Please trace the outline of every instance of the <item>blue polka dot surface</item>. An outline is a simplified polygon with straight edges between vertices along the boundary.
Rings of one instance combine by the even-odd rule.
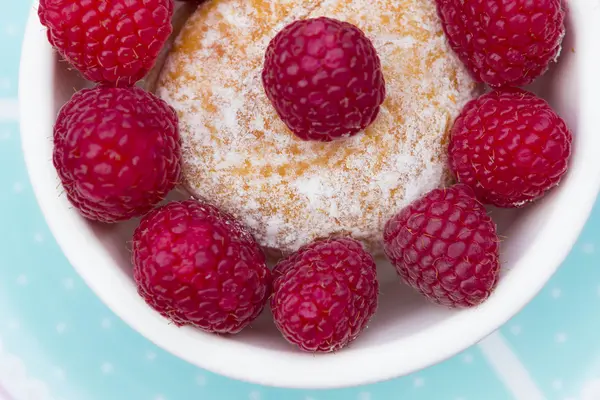
[[[27,0],[0,0],[0,176],[0,359],[0,400],[7,400],[219,400],[226,399],[245,400],[385,400],[398,399],[433,400],[600,400],[600,344],[598,340],[600,291],[600,208],[596,207],[581,237],[563,266],[534,301],[504,326],[477,345],[440,364],[405,377],[369,386],[327,391],[274,389],[231,380],[197,368],[159,349],[122,322],[97,298],[78,276],[60,251],[44,221],[29,183],[20,147],[17,93],[17,76],[21,42],[31,3]]]

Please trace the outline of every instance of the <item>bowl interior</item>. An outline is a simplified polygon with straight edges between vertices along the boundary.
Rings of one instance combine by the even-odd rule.
[[[80,274],[113,310],[140,332],[164,348],[200,366],[237,378],[272,385],[311,387],[342,386],[370,382],[406,373],[426,366],[458,352],[488,334],[513,315],[539,290],[565,256],[580,230],[596,195],[598,179],[594,178],[592,187],[586,188],[586,170],[600,172],[600,165],[590,148],[592,143],[598,143],[589,130],[581,130],[583,97],[579,80],[582,70],[581,29],[573,21],[573,15],[569,20],[560,61],[530,89],[545,98],[567,122],[575,135],[574,152],[571,169],[561,185],[540,201],[522,210],[489,209],[503,238],[502,247],[503,276],[498,289],[485,305],[475,310],[451,311],[429,303],[411,289],[401,284],[392,266],[383,259],[378,261],[380,284],[380,308],[369,327],[349,348],[334,355],[313,356],[301,353],[285,342],[272,323],[268,308],[249,329],[234,337],[220,337],[189,328],[176,328],[146,306],[137,294],[132,277],[129,243],[138,220],[110,226],[88,222],[80,217],[62,194],[52,164],[51,123],[62,105],[79,89],[90,86],[53,53],[36,18],[32,15],[25,44],[21,75],[21,104],[40,107],[40,121],[23,121],[22,126],[24,152],[35,191],[43,211],[61,246]],[[352,364],[382,361],[379,370],[352,372]],[[583,20],[589,9],[582,5],[574,7],[574,15]],[[565,211],[563,204],[581,200],[581,209]],[[35,77],[39,64],[49,65],[47,74]],[[337,367],[340,378],[327,378],[322,375]],[[404,354],[403,360],[390,358],[390,350]],[[571,221],[574,227],[560,231],[559,224]],[[170,197],[176,199],[185,195],[175,192]],[[444,342],[432,340],[437,337],[449,338]],[[283,377],[282,367],[289,373]]]
[[[351,347],[356,350],[414,335],[425,329],[432,328],[444,320],[453,317],[457,312],[431,304],[410,288],[401,284],[392,266],[381,257],[378,261],[378,273],[381,286],[380,297],[380,307],[369,328]],[[502,245],[502,258],[504,274],[511,274],[514,266],[527,248],[527,243],[544,227],[544,210],[552,204],[553,192],[542,201],[521,210],[507,210],[490,208],[490,213],[498,225],[499,233],[504,239]],[[578,79],[574,66],[575,54],[571,50],[574,46],[574,34],[565,36],[564,49],[560,62],[533,86],[528,88],[547,99],[575,132],[577,131],[578,85],[573,81]],[[135,220],[112,226],[83,222],[89,225],[95,241],[106,249],[113,259],[114,264],[106,267],[118,268],[130,287],[131,292],[135,292],[131,266],[129,241],[139,220]],[[226,340],[241,341],[253,346],[279,350],[295,354],[296,350],[285,342],[273,325],[268,308],[252,326],[241,334]],[[56,68],[54,112],[58,112],[59,108],[69,99],[74,91],[90,85],[76,73],[66,68],[64,61],[56,59]],[[184,198],[185,194],[171,193],[170,199]],[[199,331],[192,332],[200,337],[206,334]]]

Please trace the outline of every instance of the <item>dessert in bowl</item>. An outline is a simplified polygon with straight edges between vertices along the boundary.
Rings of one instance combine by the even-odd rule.
[[[566,37],[562,38],[562,12],[552,0],[529,17],[558,25],[530,36],[548,41],[531,58],[539,70],[514,58],[508,67],[492,56],[489,64],[478,62],[482,48],[466,46],[457,39],[466,34],[451,12],[460,3],[449,0],[366,3],[362,1],[284,2],[212,0],[174,14],[175,29],[169,42],[162,28],[174,13],[170,1],[148,1],[151,10],[122,11],[121,29],[130,19],[141,25],[152,15],[142,48],[123,39],[122,59],[100,65],[77,57],[79,48],[59,39],[69,24],[53,22],[52,1],[42,2],[41,21],[53,31],[46,37],[37,14],[32,16],[25,43],[21,75],[24,153],[38,200],[61,247],[85,280],[118,315],[155,343],[192,363],[231,377],[270,385],[294,387],[331,387],[363,384],[406,374],[449,357],[491,333],[527,303],[552,275],[574,242],[595,199],[600,177],[600,162],[594,155],[598,122],[593,107],[598,60],[593,50],[597,9],[584,1],[569,3]],[[69,69],[51,45],[82,73]],[[347,85],[332,81],[341,68]],[[96,52],[110,61],[110,55],[89,46],[82,51]],[[532,83],[532,93],[511,88]],[[154,40],[162,41],[164,50],[159,56]],[[25,117],[32,108],[39,111],[36,119]],[[145,75],[137,90],[128,85]],[[99,19],[90,12],[86,27]],[[484,86],[482,81],[497,89],[484,94]],[[312,88],[303,103],[302,88]],[[265,254],[277,265],[271,272]],[[286,53],[287,44],[303,42]]]

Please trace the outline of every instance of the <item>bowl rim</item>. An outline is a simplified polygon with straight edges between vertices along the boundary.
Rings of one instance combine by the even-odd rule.
[[[273,349],[257,347],[215,335],[205,334],[190,328],[175,328],[148,307],[127,282],[127,275],[118,268],[106,268],[114,262],[107,249],[94,243],[94,236],[89,227],[63,196],[57,196],[57,176],[50,160],[52,129],[55,118],[53,105],[54,75],[54,52],[49,44],[34,6],[29,18],[23,46],[19,77],[19,93],[21,140],[26,165],[36,198],[52,233],[66,257],[86,283],[109,308],[135,330],[163,349],[197,366],[234,379],[270,386],[311,389],[339,388],[374,383],[405,375],[446,360],[491,334],[521,310],[543,287],[566,257],[577,239],[594,205],[600,185],[600,158],[593,152],[600,147],[600,115],[593,105],[600,90],[600,52],[595,51],[595,38],[600,38],[600,9],[594,0],[572,0],[569,5],[577,37],[577,51],[587,55],[578,64],[580,103],[577,138],[585,137],[586,145],[578,148],[577,158],[584,167],[571,172],[565,187],[578,189],[557,191],[553,204],[564,205],[550,208],[544,228],[532,241],[516,265],[525,265],[504,277],[504,281],[488,301],[478,308],[462,311],[439,323],[416,334],[364,349],[348,349],[333,355],[294,354]],[[356,368],[357,364],[370,368]]]

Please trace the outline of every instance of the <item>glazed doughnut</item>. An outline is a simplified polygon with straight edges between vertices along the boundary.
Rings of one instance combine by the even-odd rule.
[[[464,104],[477,94],[477,86],[447,45],[436,12],[434,0],[285,0],[211,0],[201,5],[187,21],[170,50],[155,89],[157,94],[175,108],[179,116],[184,155],[184,185],[192,194],[232,214],[248,226],[263,247],[288,253],[318,238],[342,234],[361,240],[373,253],[381,253],[383,226],[391,216],[424,193],[448,183],[447,152],[448,130]],[[375,122],[356,136],[327,143],[301,141],[288,130],[267,98],[262,85],[261,74],[265,51],[270,40],[285,26],[295,20],[325,16],[349,22],[359,27],[372,41],[380,57],[386,82],[387,97]]]

